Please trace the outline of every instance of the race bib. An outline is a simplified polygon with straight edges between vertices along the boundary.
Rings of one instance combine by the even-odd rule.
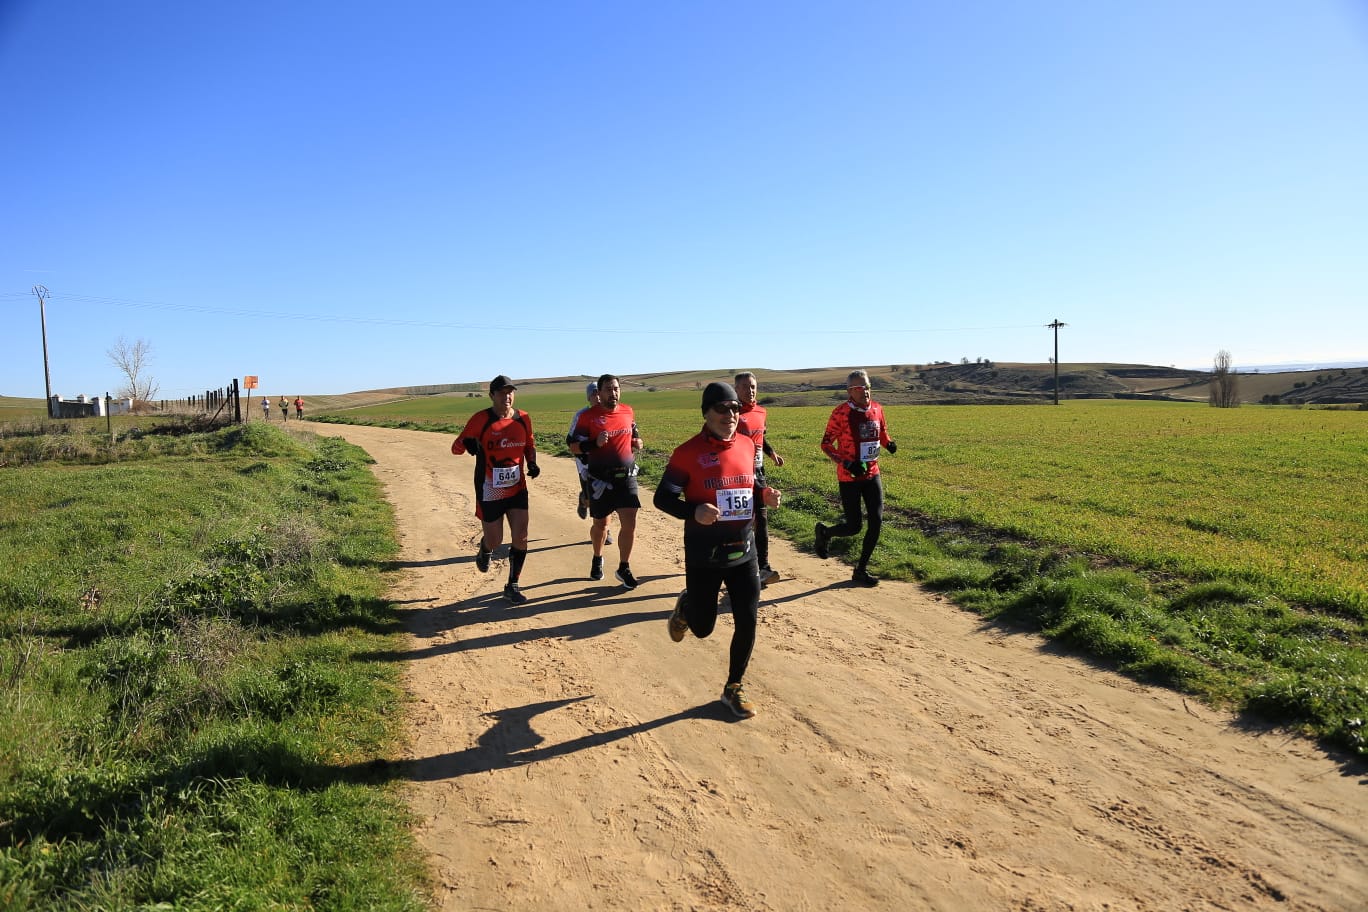
[[[720,513],[719,521],[734,520],[750,520],[753,515],[753,488],[720,489],[716,493],[716,505]]]
[[[494,488],[506,488],[514,486],[519,482],[521,475],[521,465],[515,464],[507,467],[492,467],[492,484]]]
[[[861,441],[859,447],[860,461],[867,462],[872,462],[877,461],[880,449],[880,445],[878,440],[872,441]]]

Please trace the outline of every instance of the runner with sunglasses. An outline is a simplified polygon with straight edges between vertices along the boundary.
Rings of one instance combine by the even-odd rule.
[[[746,433],[738,433],[741,404],[732,385],[716,381],[707,385],[702,395],[703,429],[672,452],[652,502],[656,508],[684,522],[685,582],[667,626],[672,640],[679,643],[690,630],[701,640],[714,632],[721,586],[727,587],[735,628],[729,650],[729,668],[721,700],[737,718],[751,718],[756,710],[745,694],[743,682],[756,638],[760,584],[754,538],[756,445]],[[759,491],[767,507],[779,507],[780,493],[770,487]]]
[[[868,562],[878,542],[882,524],[883,490],[878,461],[881,446],[891,454],[896,453],[896,443],[889,438],[883,410],[872,398],[869,375],[863,370],[854,370],[847,377],[848,400],[831,413],[820,448],[835,463],[844,518],[841,524],[829,528],[820,522],[815,525],[814,550],[820,558],[828,558],[831,538],[857,535],[862,527],[861,504],[868,519],[868,528],[864,536],[860,556],[852,577],[854,585],[874,587],[879,579],[868,572]]]

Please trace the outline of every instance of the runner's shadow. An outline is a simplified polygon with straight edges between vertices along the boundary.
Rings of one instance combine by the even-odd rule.
[[[671,599],[671,604],[677,593],[661,593],[653,594],[633,592],[616,584],[559,596],[537,597],[535,590],[544,585],[548,586],[557,585],[556,581],[530,587],[524,587],[523,592],[532,599],[524,606],[526,615],[586,607],[610,601],[618,601],[635,604],[654,599]],[[467,614],[461,614],[462,621],[467,618]]]
[[[393,764],[392,776],[413,781],[437,781],[473,774],[505,769],[548,760],[608,744],[687,719],[725,721],[730,717],[720,703],[711,702],[655,719],[603,732],[595,732],[557,744],[540,746],[545,739],[531,725],[537,715],[588,699],[594,695],[577,697],[512,707],[483,714],[496,721],[478,740],[476,746],[464,750]]]
[[[775,605],[803,599],[809,596],[835,589],[847,588],[845,582],[838,582],[812,588],[804,592],[790,594],[775,598],[767,598],[762,590],[760,601],[762,607],[766,605]]]
[[[565,548],[579,548],[591,543],[584,541],[565,542],[560,544],[550,545],[540,545],[539,542],[547,540],[529,539],[529,553],[542,553]]]
[[[433,645],[421,649],[376,651],[358,654],[356,658],[361,661],[412,661],[468,651],[520,644],[548,638],[561,638],[571,640],[587,639],[603,635],[619,627],[645,622],[658,622],[661,616],[660,610],[622,614],[610,617],[598,617],[575,622],[541,628],[509,631]],[[509,607],[510,612],[521,610]]]
[[[522,592],[530,598],[528,602],[519,606],[511,605],[500,591],[482,593],[463,600],[435,606],[424,611],[410,612],[407,616],[409,631],[418,637],[429,637],[458,627],[481,623],[526,619],[540,614],[593,607],[611,600],[618,600],[635,602],[658,598],[674,598],[674,593],[633,595],[615,582],[590,582],[591,587],[558,596],[539,597],[536,591],[549,587],[557,587],[582,582],[577,578],[559,578],[522,586]]]
[[[455,556],[440,559],[404,561],[397,560],[385,562],[380,565],[381,571],[393,571],[403,569],[444,566],[460,562],[463,558]]]

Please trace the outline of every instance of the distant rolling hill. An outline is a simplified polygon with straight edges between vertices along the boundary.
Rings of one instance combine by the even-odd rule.
[[[992,404],[1048,402],[1054,399],[1055,373],[1054,364],[991,362],[865,365],[872,378],[880,401],[889,404]],[[1210,372],[1142,364],[1060,363],[1058,377],[1060,399],[1107,398],[1207,401],[1209,392]],[[1314,405],[1351,405],[1368,403],[1368,366],[1327,370],[1239,373],[1239,391],[1242,402]],[[760,381],[762,397],[776,405],[817,405],[844,398],[845,378],[853,366],[792,369],[754,369]],[[421,395],[485,395],[481,382],[424,387],[402,387],[312,398],[318,409],[340,409]],[[740,368],[622,375],[622,383],[629,390],[700,389],[714,379],[730,380]],[[523,392],[562,392],[581,389],[593,377],[516,378]]]
[[[878,399],[887,404],[987,404],[1053,402],[1055,386],[1054,364],[979,361],[968,363],[862,365],[872,376]],[[1061,363],[1057,374],[1060,399],[1162,399],[1206,402],[1209,392],[1210,372],[1141,364]],[[1239,372],[1239,398],[1246,403],[1368,407],[1368,366],[1352,366],[1311,370]],[[776,370],[755,368],[764,400],[776,405],[818,405],[844,399],[845,379],[852,365]],[[307,413],[317,414],[425,396],[485,397],[486,380],[400,387],[352,392],[305,395]],[[630,390],[700,389],[714,379],[730,380],[740,368],[623,375],[623,384]],[[515,378],[524,392],[579,392],[592,376],[582,375],[539,378]],[[43,416],[43,400],[0,396],[0,420]]]

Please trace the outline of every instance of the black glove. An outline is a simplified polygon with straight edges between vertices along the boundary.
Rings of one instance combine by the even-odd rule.
[[[897,445],[895,441],[891,440],[890,439],[886,446],[887,451],[891,454],[896,454],[897,449]]]
[[[462,442],[464,447],[469,454],[474,455],[478,455],[480,452],[479,442],[473,438],[465,438]]]
[[[852,476],[861,477],[867,474],[868,468],[867,464],[863,462],[854,460],[848,460],[843,462],[843,466]]]
[[[530,479],[535,479],[539,476],[541,471],[538,464],[533,462],[527,464],[527,474]]]

